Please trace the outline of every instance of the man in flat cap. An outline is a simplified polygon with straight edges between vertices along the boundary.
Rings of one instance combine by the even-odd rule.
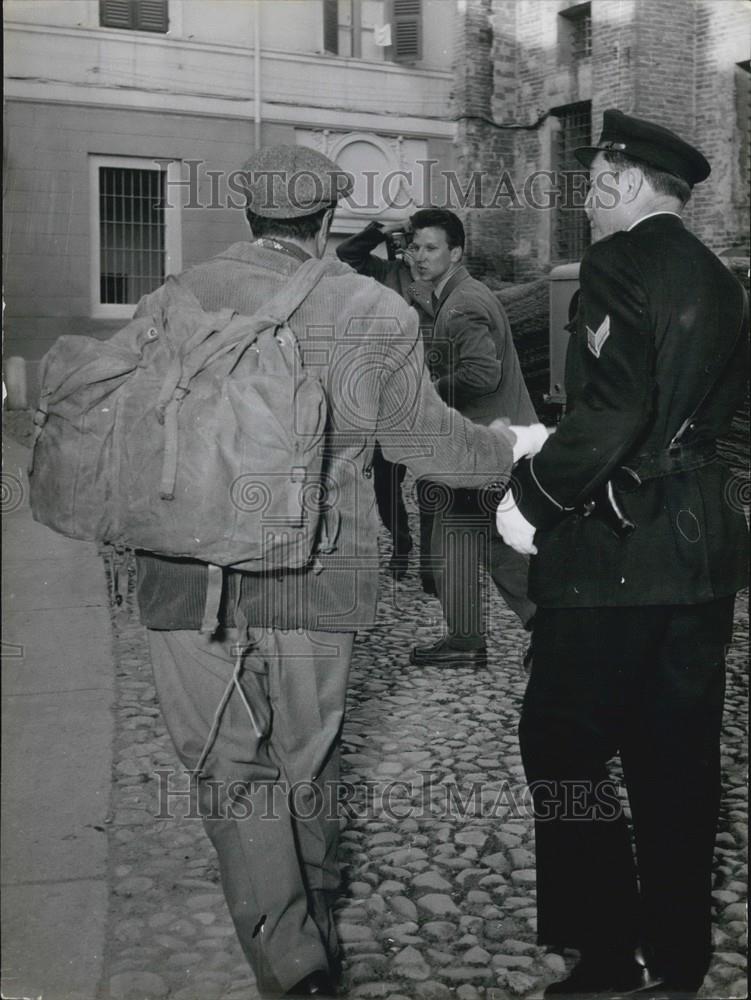
[[[205,563],[141,553],[138,559],[138,598],[142,621],[148,628],[155,678],[163,713],[180,759],[191,771],[204,759],[198,782],[199,803],[207,831],[217,851],[224,891],[238,936],[264,996],[334,995],[339,961],[336,932],[330,907],[338,882],[336,855],[339,820],[337,808],[338,746],[355,631],[374,621],[378,573],[377,527],[370,467],[376,436],[387,459],[405,464],[417,475],[478,487],[507,474],[524,447],[504,425],[480,426],[467,421],[440,400],[426,372],[416,313],[396,294],[333,258],[325,260],[321,279],[289,319],[306,369],[321,380],[328,402],[321,506],[325,525],[313,561],[302,569],[257,573],[224,571],[218,635],[210,638],[199,631],[211,576]],[[246,165],[247,216],[254,242],[241,242],[179,276],[207,311],[226,307],[251,316],[287,285],[306,260],[322,258],[336,202],[351,189],[351,179],[327,158],[309,148],[277,146],[257,153]],[[240,691],[227,686],[239,668]],[[225,691],[233,691],[222,712],[217,714]]]
[[[716,256],[685,228],[680,215],[694,185],[707,178],[711,168],[700,152],[665,127],[608,109],[599,144],[577,151],[592,176],[587,208],[595,240],[581,262],[581,296],[566,363],[567,413],[540,453],[520,464],[496,519],[500,533],[520,551],[532,553],[531,596],[539,604],[533,635],[533,664],[519,728],[523,761],[536,810],[538,936],[544,945],[578,948],[581,960],[568,979],[548,987],[546,994],[601,995],[627,992],[645,984],[634,954],[640,945],[652,976],[663,981],[658,996],[692,996],[701,985],[710,962],[712,862],[720,795],[720,730],[723,707],[725,650],[731,638],[734,595],[746,582],[748,539],[744,514],[728,489],[729,473],[715,450],[743,396],[748,354],[748,306],[744,290]],[[620,801],[608,778],[607,761],[619,752],[632,813],[636,863]]]

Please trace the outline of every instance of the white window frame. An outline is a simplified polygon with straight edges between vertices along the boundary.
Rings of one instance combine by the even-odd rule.
[[[100,302],[101,285],[100,256],[100,210],[99,167],[111,167],[128,169],[157,170],[167,173],[167,203],[165,207],[165,275],[179,273],[182,269],[181,202],[182,186],[180,182],[181,160],[153,159],[117,156],[91,155],[89,159],[90,221],[90,280],[91,312],[92,318],[128,319],[132,317],[136,303],[111,304]]]

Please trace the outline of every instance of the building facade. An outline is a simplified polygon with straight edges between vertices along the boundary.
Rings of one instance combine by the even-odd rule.
[[[315,146],[356,175],[355,194],[336,214],[333,243],[372,218],[401,219],[426,203],[454,208],[466,222],[470,268],[489,281],[529,281],[581,256],[590,239],[582,207],[586,183],[572,150],[598,137],[603,109],[611,106],[665,123],[699,145],[713,164],[712,179],[698,188],[688,208],[688,224],[717,252],[747,245],[749,225],[749,54],[751,11],[749,0],[493,0],[5,0],[4,250],[5,354],[27,358],[31,399],[36,389],[35,364],[58,335],[71,332],[106,336],[132,314],[134,303],[163,278],[248,236],[235,183],[236,172],[254,148],[278,142]]]
[[[255,147],[280,142],[315,146],[357,175],[357,187],[349,203],[336,213],[334,242],[374,217],[402,218],[422,204],[418,178],[427,160],[451,168],[455,125],[447,118],[452,81],[454,5],[443,0],[9,0],[4,4],[6,121],[4,226],[5,354],[26,357],[31,398],[36,390],[35,364],[59,334],[78,333],[106,336],[132,314],[135,302],[171,274],[249,236],[233,176]]]

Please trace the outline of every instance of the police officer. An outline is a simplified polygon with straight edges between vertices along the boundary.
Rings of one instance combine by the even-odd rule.
[[[683,226],[680,213],[694,185],[708,178],[711,167],[700,152],[667,128],[607,109],[599,144],[576,151],[592,175],[587,207],[595,242],[582,259],[580,307],[566,360],[567,414],[539,453],[516,468],[515,486],[498,509],[498,529],[509,544],[533,555],[530,594],[539,605],[533,635],[534,657],[520,727],[523,762],[534,799],[536,826],[538,933],[541,944],[579,949],[581,960],[568,978],[547,988],[546,995],[626,992],[645,984],[634,950],[641,946],[652,976],[662,981],[660,996],[692,996],[701,985],[710,961],[712,863],[720,794],[720,732],[724,692],[724,651],[731,638],[734,595],[746,582],[748,531],[729,473],[715,450],[743,396],[747,363],[748,307],[743,289],[718,258]],[[636,862],[618,796],[608,780],[607,760],[619,752],[632,814]]]

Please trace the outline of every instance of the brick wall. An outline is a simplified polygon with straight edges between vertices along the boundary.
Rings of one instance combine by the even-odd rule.
[[[712,0],[696,0],[695,81],[694,99],[696,140],[712,165],[712,174],[708,181],[698,186],[692,199],[693,209],[691,217],[692,227],[716,252],[738,243],[749,247],[749,175],[747,149],[744,157],[743,141],[748,142],[748,121],[746,117],[744,136],[736,119],[736,87],[748,85],[748,77],[735,64],[749,59],[751,28],[751,5],[740,0],[724,0],[719,4]]]
[[[453,93],[453,113],[458,123],[455,144],[456,170],[461,191],[469,195],[462,206],[460,197],[451,199],[448,206],[462,218],[467,235],[465,261],[475,276],[494,274],[511,281],[512,269],[513,228],[502,207],[486,207],[491,201],[503,172],[513,167],[513,139],[509,132],[492,125],[492,103],[494,64],[493,56],[492,0],[468,0],[463,8],[458,4],[456,14],[455,85]]]
[[[592,7],[593,50],[592,55],[592,98],[593,138],[597,138],[601,132],[602,113],[606,108],[616,107],[625,112],[634,112],[636,105],[636,79],[637,53],[639,45],[636,11],[636,0],[594,0]],[[679,0],[684,6],[689,0]]]
[[[461,121],[456,144],[463,170],[482,169],[490,175],[507,168],[519,193],[534,172],[553,167],[552,151],[558,122],[552,110],[580,101],[592,100],[592,138],[599,136],[604,108],[612,107],[661,122],[695,143],[705,152],[713,167],[712,179],[696,189],[686,215],[688,225],[715,250],[747,241],[749,222],[747,123],[738,121],[737,87],[749,83],[736,64],[748,59],[751,28],[751,4],[736,0],[592,0],[592,56],[573,62],[565,44],[566,21],[559,14],[570,5],[568,0],[467,0],[464,12],[458,16],[456,114],[474,108],[476,114],[489,114],[502,128]],[[517,281],[533,279],[550,269],[553,211],[525,204],[524,208],[473,212],[471,263]],[[482,66],[490,51],[492,78]],[[487,24],[493,32],[489,47]],[[535,191],[544,195],[544,184]]]

